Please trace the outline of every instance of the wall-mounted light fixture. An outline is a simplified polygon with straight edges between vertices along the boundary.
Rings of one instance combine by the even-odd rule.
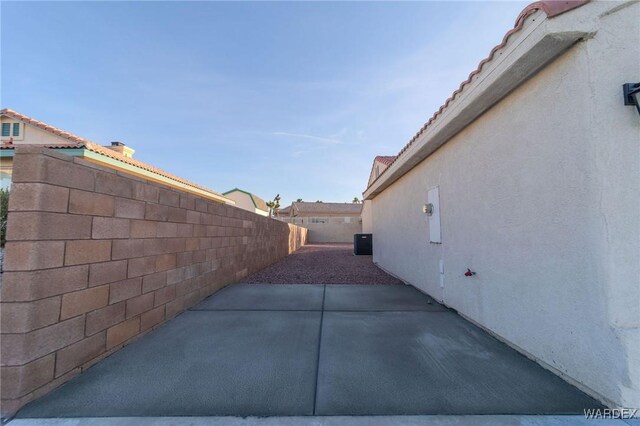
[[[432,216],[434,209],[434,207],[432,203],[428,203],[424,205],[423,206],[422,211],[429,216]]]
[[[623,85],[624,105],[634,105],[640,115],[640,83],[625,83]]]

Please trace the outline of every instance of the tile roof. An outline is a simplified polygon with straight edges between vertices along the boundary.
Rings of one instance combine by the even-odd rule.
[[[367,187],[377,179],[377,177],[374,178],[374,168],[376,164],[376,162],[380,162],[386,166],[385,169],[391,164],[392,164],[396,157],[397,156],[376,156],[372,164],[369,177],[369,181]]]
[[[582,6],[591,0],[548,0],[546,1],[537,1],[526,6],[517,18],[513,28],[506,32],[501,42],[492,49],[487,58],[483,59],[475,70],[470,73],[467,80],[463,81],[460,85],[444,103],[420,129],[387,166],[391,166],[426,130],[443,112],[448,106],[465,88],[470,83],[474,76],[480,73],[485,64],[492,60],[497,51],[505,47],[510,37],[515,33],[521,30],[527,17],[540,10],[544,11],[548,19]],[[376,181],[381,178],[390,167],[387,167],[377,178],[370,182],[369,187]]]
[[[251,196],[255,203],[257,208],[264,211],[269,211],[269,208],[266,203],[263,199],[259,197],[254,194],[251,194]]]
[[[396,159],[396,156],[377,156],[374,158],[374,162],[377,161],[378,161],[388,166],[389,165]]]
[[[123,155],[114,150],[108,148],[73,134],[27,116],[10,109],[5,108],[0,110],[0,114],[8,116],[14,119],[22,121],[58,136],[68,140],[73,143],[67,145],[63,144],[44,144],[43,147],[55,149],[85,149],[105,156],[156,174],[188,186],[220,196],[220,194],[210,189],[164,171],[148,164]],[[14,145],[10,143],[4,143],[0,149],[13,149]]]
[[[348,203],[314,202],[293,202],[292,206],[296,214],[359,214],[362,208],[362,204]]]

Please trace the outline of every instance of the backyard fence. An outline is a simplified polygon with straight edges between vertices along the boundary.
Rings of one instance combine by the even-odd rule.
[[[183,311],[227,284],[232,283],[281,259],[305,243],[306,229],[281,222],[43,148],[20,147],[16,149],[8,217],[6,250],[0,291],[1,375],[2,412],[4,416],[66,381],[136,338]]]

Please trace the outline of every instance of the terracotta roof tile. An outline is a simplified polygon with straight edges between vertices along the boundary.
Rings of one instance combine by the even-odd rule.
[[[514,27],[505,34],[501,43],[494,47],[486,58],[481,61],[476,69],[470,73],[468,78],[460,84],[460,85],[444,103],[399,152],[398,155],[387,165],[389,166],[395,162],[422,134],[463,90],[470,83],[474,76],[481,72],[484,65],[492,60],[497,51],[505,47],[510,37],[515,33],[521,30],[527,17],[540,10],[544,11],[548,18],[551,18],[582,6],[591,0],[571,0],[567,1],[555,0],[549,1],[539,1],[529,4],[519,15],[516,20]],[[387,167],[377,178],[372,181],[369,187],[382,176],[391,167]]]
[[[283,208],[277,210],[277,212],[279,215],[282,214],[289,214],[291,209],[291,207],[290,205]]]
[[[0,110],[0,114],[19,120],[66,139],[74,143],[69,145],[59,144],[44,144],[43,147],[57,149],[82,148],[105,156],[159,175],[182,184],[219,196],[220,194],[210,189],[187,180],[140,161],[125,156],[114,150],[110,149],[71,133],[57,128],[22,114],[10,109],[4,109]],[[2,144],[2,149],[13,149],[13,144]]]
[[[388,166],[389,165],[396,159],[396,156],[376,156],[373,162],[378,161]]]

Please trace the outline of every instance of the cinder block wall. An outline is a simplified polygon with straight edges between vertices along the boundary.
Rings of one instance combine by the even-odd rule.
[[[0,295],[1,369],[1,412],[6,417],[23,405],[65,382],[100,360],[226,285],[267,266],[300,247],[306,241],[306,229],[274,220],[106,168],[50,150],[23,146],[16,151],[8,223],[8,237]]]

